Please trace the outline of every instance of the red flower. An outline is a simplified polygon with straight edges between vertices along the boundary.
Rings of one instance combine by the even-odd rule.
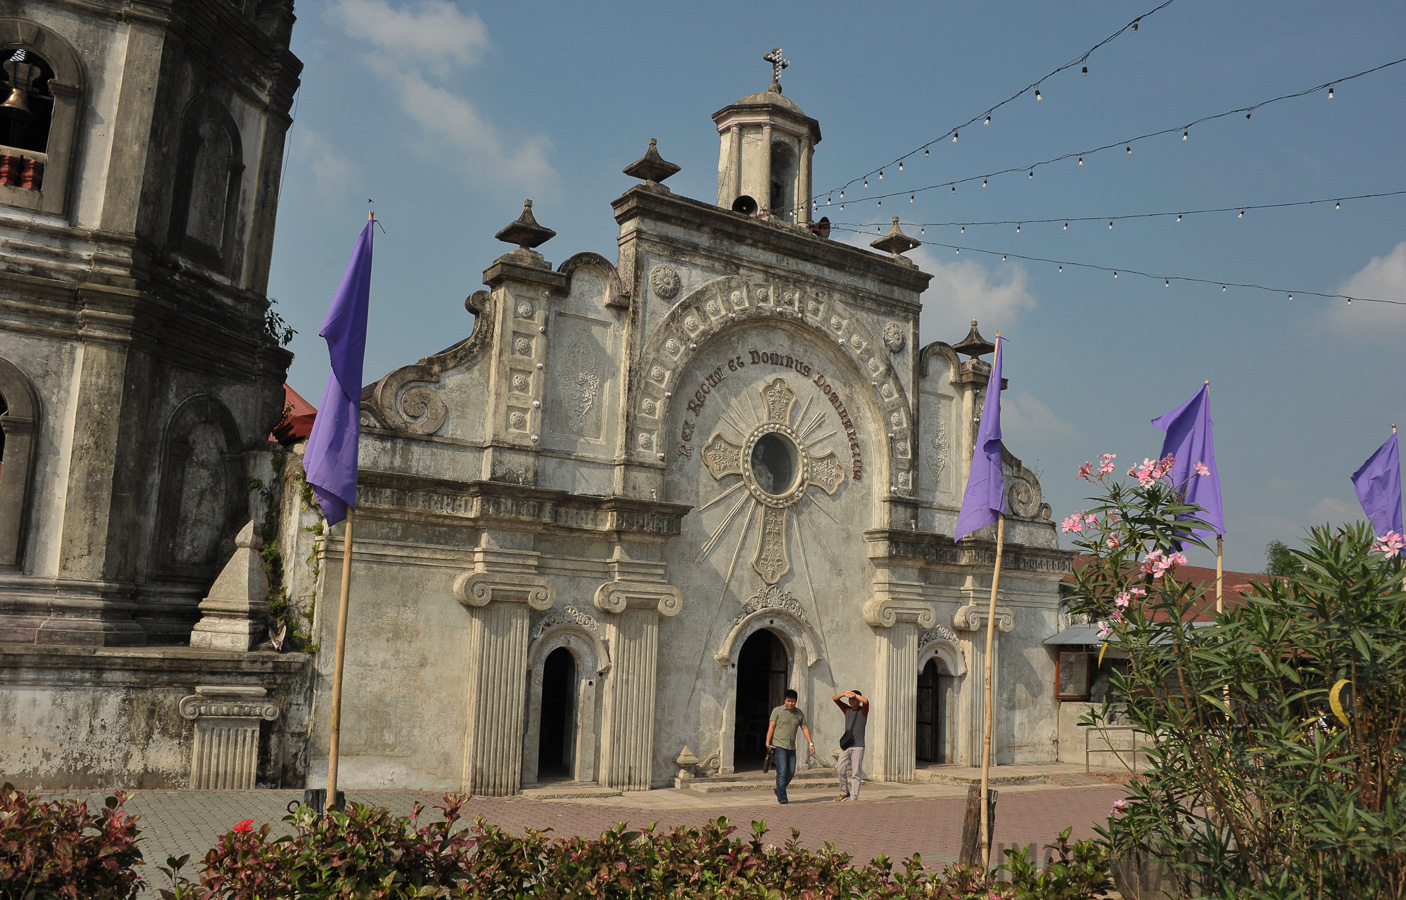
[[[236,824],[232,829],[233,832],[252,832],[253,828],[253,819],[246,819]]]

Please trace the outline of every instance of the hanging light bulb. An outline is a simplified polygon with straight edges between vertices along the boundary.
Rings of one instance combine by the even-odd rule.
[[[841,203],[840,208],[841,211],[843,211],[845,207],[844,203]]]
[[[1170,283],[1169,279],[1165,279],[1164,286],[1168,288],[1170,287]]]
[[[1178,214],[1177,219],[1176,217],[1176,222],[1179,223],[1182,221],[1182,214]]]
[[[924,157],[927,158],[930,156],[929,149],[925,148],[924,153]]]
[[[840,192],[840,197],[843,201],[844,197],[844,193],[843,188]]]
[[[925,234],[925,226],[921,226],[920,229],[920,234],[926,235]]]
[[[915,194],[910,194],[910,204],[915,202]]]
[[[956,190],[956,186],[954,183],[951,187],[951,191],[954,195],[957,191]]]
[[[960,233],[964,235],[965,233],[965,225],[961,226]]]
[[[1028,175],[1029,180],[1033,180],[1033,169],[1029,171],[1029,177]]]
[[[958,142],[959,133],[954,131],[952,139],[953,144]]]
[[[1068,230],[1068,222],[1066,221],[1063,226],[1063,230],[1066,231]]]
[[[1226,292],[1226,286],[1224,285],[1223,284],[1222,289],[1223,293]]]
[[[1088,73],[1088,68],[1085,64],[1082,68],[1082,75],[1086,77]]]
[[[1112,220],[1110,220],[1109,223],[1109,230],[1113,230],[1114,224]]]
[[[1116,280],[1118,278],[1118,274],[1117,271],[1114,271],[1113,276]]]
[[[1350,306],[1351,306],[1352,301],[1351,298],[1348,298],[1347,301],[1347,305]]]
[[[899,161],[899,170],[900,172],[904,171],[904,166],[903,161]]]
[[[1005,262],[1006,260],[1006,254],[1003,254],[1002,257],[1002,261]]]
[[[882,199],[877,200],[877,207],[881,208],[882,206]]]
[[[881,168],[878,173],[879,180],[883,180],[883,171]]]
[[[1334,99],[1334,87],[1330,85],[1328,92],[1328,99]]]
[[[954,248],[954,254],[956,255],[960,255],[960,248]]]
[[[1084,163],[1082,155],[1078,157],[1078,164],[1081,168],[1084,164]]]
[[[985,188],[987,185],[987,179],[985,176],[983,179],[982,187]]]
[[[1245,116],[1245,118],[1247,121],[1251,119],[1251,113],[1247,112]]]
[[[1021,231],[1021,226],[1017,223],[1016,232],[1018,235]]]
[[[1042,102],[1042,96],[1040,90],[1036,88],[1035,96],[1036,102]]]
[[[1288,293],[1288,298],[1289,302],[1293,302],[1293,296],[1291,292],[1289,295]]]
[[[867,189],[868,185],[867,175],[864,180],[863,185]]]
[[[1132,32],[1135,33],[1138,31],[1139,25],[1139,20],[1134,20],[1131,27]]]
[[[1237,216],[1238,219],[1243,219],[1244,215],[1244,210],[1242,209]]]
[[[1062,265],[1063,264],[1059,265],[1058,270],[1059,273],[1062,273],[1063,269],[1062,270]]]
[[[1189,129],[1184,129],[1183,137],[1182,139],[1184,142],[1188,140],[1189,134]]]
[[[984,126],[989,126],[991,122],[991,115],[987,114],[984,121]]]
[[[1129,143],[1126,148],[1128,154],[1131,155],[1132,151]]]
[[[1335,204],[1335,210],[1340,210],[1341,206],[1341,205],[1340,201],[1336,201]]]

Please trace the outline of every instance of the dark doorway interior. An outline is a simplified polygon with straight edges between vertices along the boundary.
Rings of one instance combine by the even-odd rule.
[[[917,689],[916,754],[917,765],[929,765],[946,762],[941,724],[942,719],[940,698],[942,693],[939,671],[936,660],[929,660],[919,675]]]
[[[548,655],[543,669],[541,713],[539,736],[538,781],[571,779],[573,775],[574,716],[577,705],[575,659],[566,648],[558,648]]]
[[[737,688],[734,748],[734,767],[736,772],[761,769],[765,751],[765,739],[771,710],[783,703],[784,693],[788,685],[789,662],[785,646],[773,632],[763,629],[750,636],[740,650],[737,667]]]

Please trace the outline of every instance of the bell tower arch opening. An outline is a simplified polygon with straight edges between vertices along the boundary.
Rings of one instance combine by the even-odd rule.
[[[791,669],[789,656],[785,643],[771,630],[764,628],[753,633],[743,644],[738,654],[737,667],[734,736],[734,771],[761,770],[765,755],[765,740],[771,710],[782,704]]]

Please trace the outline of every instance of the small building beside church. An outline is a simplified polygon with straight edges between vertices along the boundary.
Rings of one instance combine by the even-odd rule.
[[[857,687],[873,700],[865,767],[876,780],[906,782],[934,763],[981,764],[985,627],[995,549],[992,528],[956,543],[952,538],[990,369],[976,328],[965,342],[918,345],[921,298],[931,278],[902,255],[917,244],[897,227],[865,250],[832,240],[813,218],[811,171],[821,126],[781,92],[778,65],[770,87],[718,110],[719,174],[717,202],[680,197],[663,184],[676,170],[654,146],[625,172],[641,181],[613,202],[619,257],[576,252],[554,266],[539,249],[554,235],[532,204],[498,236],[516,247],[491,263],[467,305],[476,318],[469,336],[365,387],[339,760],[339,784],[509,794],[553,778],[639,791],[689,776],[760,769],[768,714],[793,687],[810,717],[818,753],[801,766],[831,766],[842,725],[828,698]],[[1007,454],[1008,521],[996,627],[994,759],[1000,764],[1054,761],[1059,757],[1054,655],[1041,642],[1057,631],[1059,580],[1070,570],[1035,475]],[[308,782],[316,786],[327,768],[332,660],[342,543],[340,525],[322,544]]]

